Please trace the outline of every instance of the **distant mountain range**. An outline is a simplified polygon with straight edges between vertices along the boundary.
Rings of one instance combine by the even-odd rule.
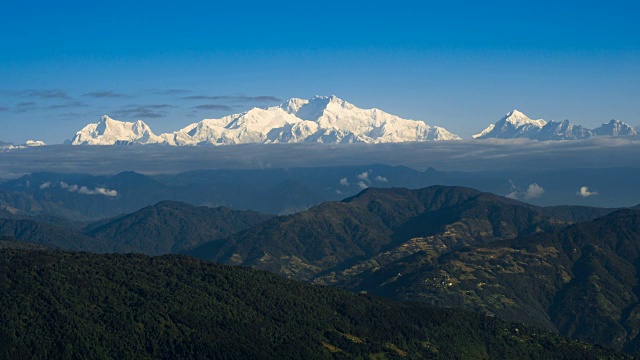
[[[431,126],[420,120],[404,119],[377,109],[362,109],[335,96],[316,96],[310,100],[292,98],[277,106],[265,108],[254,108],[248,111],[215,119],[205,119],[173,132],[156,135],[144,121],[127,122],[113,119],[105,114],[98,122],[86,125],[64,144],[81,145],[165,145],[176,146],[221,145],[256,143],[270,144],[281,143],[389,143],[454,140],[462,140],[459,136],[439,126]],[[586,139],[598,136],[635,136],[640,131],[640,127],[635,128],[619,120],[613,119],[595,129],[589,129],[581,125],[573,124],[568,120],[548,122],[542,119],[531,119],[518,110],[514,110],[472,137],[474,139],[525,139],[541,141]],[[28,140],[23,146],[0,141],[0,151],[46,145],[41,141]]]
[[[37,140],[27,140],[24,144],[16,145],[13,144],[8,142],[0,141],[0,152],[9,150],[20,149],[30,147],[34,147],[43,146],[47,145],[42,141]]]
[[[160,144],[178,146],[211,145],[222,145],[252,143],[380,143],[440,140],[460,140],[461,138],[441,127],[428,125],[422,121],[404,119],[377,109],[361,109],[334,96],[317,96],[308,100],[293,98],[278,106],[266,108],[254,108],[246,112],[227,116],[219,119],[205,119],[172,133],[156,135],[144,121],[126,122],[115,120],[105,115],[98,123],[89,124],[79,131],[68,143],[75,145],[109,145]],[[637,135],[637,130],[619,120],[612,120],[593,130],[566,120],[560,122],[531,119],[517,110],[513,110],[500,120],[473,136],[474,140],[491,138],[508,139],[522,138],[541,141],[556,140],[577,140],[600,136],[628,136]]]
[[[383,188],[400,187],[415,189],[438,184],[468,187],[518,199],[540,206],[561,205],[583,205],[605,207],[628,207],[640,203],[640,191],[637,186],[640,181],[640,169],[629,168],[587,169],[568,168],[554,171],[532,172],[464,172],[438,171],[432,168],[421,172],[407,167],[369,164],[354,166],[319,167],[280,169],[276,168],[248,170],[207,170],[149,176],[131,172],[124,172],[112,175],[99,175],[64,173],[34,173],[0,183],[0,209],[20,216],[25,215],[52,223],[91,221],[133,212],[165,200],[171,200],[209,207],[223,206],[238,210],[251,210],[274,214],[289,214],[308,209],[323,202],[343,199],[357,194],[367,187]],[[529,195],[529,188],[534,182],[541,193]],[[585,186],[589,187],[584,193],[580,190]]]
[[[252,210],[275,214],[287,214],[304,210],[328,200],[338,200],[355,195],[366,187],[401,187],[418,188],[438,184],[469,186],[501,194],[510,193],[512,185],[507,180],[475,174],[440,172],[433,169],[423,172],[404,167],[397,167],[371,164],[361,166],[248,170],[207,170],[165,175],[147,176],[132,172],[124,172],[109,176],[100,176],[85,174],[33,173],[0,184],[0,208],[18,215],[49,217],[55,215],[54,223],[59,223],[61,218],[88,221],[130,213],[165,200],[183,201],[194,205],[215,206],[224,206],[239,210]]]
[[[580,125],[574,125],[568,120],[564,120],[560,122],[554,121],[547,121],[540,119],[535,120],[529,118],[524,114],[517,110],[513,110],[507,114],[495,124],[491,124],[481,132],[473,136],[474,139],[486,139],[490,138],[509,139],[522,138],[541,141],[558,140],[577,140],[590,138],[596,136],[630,136],[637,135],[637,131],[631,126],[619,120],[612,120],[592,130]]]
[[[441,127],[428,125],[422,121],[404,119],[377,109],[361,109],[334,96],[317,96],[308,100],[293,98],[278,106],[266,108],[254,108],[246,112],[217,119],[205,119],[172,133],[157,135],[141,120],[133,123],[114,120],[105,115],[98,123],[88,125],[77,133],[69,143],[75,145],[161,144],[178,146],[193,145],[222,145],[252,143],[377,143],[440,140],[459,140],[460,138]]]

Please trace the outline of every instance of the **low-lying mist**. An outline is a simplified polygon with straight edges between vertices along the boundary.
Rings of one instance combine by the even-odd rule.
[[[619,138],[597,138],[579,141],[486,140],[380,144],[287,144],[180,147],[158,146],[81,146],[59,145],[22,149],[0,153],[0,178],[13,178],[22,174],[41,171],[109,174],[131,170],[146,174],[171,173],[205,169],[252,169],[359,165],[375,163],[390,165],[404,165],[421,171],[429,167],[449,171],[534,171],[576,168],[639,167],[640,140]]]

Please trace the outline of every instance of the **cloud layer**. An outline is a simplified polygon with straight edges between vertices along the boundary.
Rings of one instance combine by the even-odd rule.
[[[58,89],[27,89],[25,90],[6,90],[0,91],[0,95],[4,96],[8,96],[28,98],[49,99],[72,99],[66,92]]]
[[[60,145],[4,153],[0,160],[0,170],[6,174],[22,174],[38,171],[108,173],[130,170],[153,173],[158,172],[180,172],[200,169],[245,168],[321,166],[364,165],[375,162],[391,165],[402,165],[421,170],[431,167],[441,170],[480,171],[532,171],[574,168],[588,168],[637,167],[637,155],[640,151],[640,141],[616,138],[596,139],[584,141],[545,142],[527,141],[465,141],[385,144],[305,144],[269,145],[253,144],[213,147],[165,147],[161,146],[107,147],[75,147]]]
[[[83,95],[87,97],[98,98],[125,98],[130,96],[124,94],[112,92],[113,91],[95,91],[93,92],[86,93]]]
[[[197,95],[192,96],[187,96],[182,99],[189,100],[197,100],[220,101],[236,102],[251,103],[268,103],[281,102],[282,100],[276,97],[272,96],[233,96],[225,95],[217,96]]]
[[[193,109],[200,110],[213,110],[232,111],[233,107],[227,105],[219,104],[204,104],[206,105],[202,105],[194,106]]]
[[[115,111],[114,112],[115,116],[120,117],[127,119],[131,119],[160,118],[165,116],[168,114],[167,110],[176,107],[175,105],[165,104],[150,104],[148,105],[129,105]]]

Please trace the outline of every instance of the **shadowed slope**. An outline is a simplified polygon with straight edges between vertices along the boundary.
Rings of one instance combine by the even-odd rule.
[[[435,309],[417,304],[391,302],[333,288],[307,285],[283,279],[273,274],[235,267],[227,267],[183,257],[169,256],[154,258],[138,255],[115,255],[77,254],[47,251],[1,250],[0,255],[0,276],[4,287],[0,294],[0,357],[9,358],[37,357],[58,358],[224,358],[263,359],[267,358],[306,359],[374,357],[379,358],[482,358],[571,359],[625,358],[621,354],[506,322],[462,311]]]

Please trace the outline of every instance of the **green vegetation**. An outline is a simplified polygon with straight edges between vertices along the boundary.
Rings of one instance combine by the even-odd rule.
[[[183,251],[204,243],[220,239],[260,223],[273,216],[251,211],[238,211],[223,207],[214,208],[194,206],[178,202],[165,201],[142,209],[134,213],[90,223],[84,230],[79,227],[66,227],[6,213],[0,215],[0,236],[9,236],[21,241],[29,242],[67,250],[96,252],[143,253],[149,255],[158,255]]]
[[[235,211],[225,208],[196,207],[176,202],[163,202],[131,214],[96,222],[79,231],[7,212],[0,214],[0,235],[64,249],[98,252],[142,252],[151,255],[185,251],[204,259],[267,270],[287,277],[400,300],[415,301],[438,307],[461,308],[531,326],[577,339],[601,344],[631,353],[640,353],[640,296],[638,271],[640,264],[640,225],[633,210],[619,211],[590,222],[569,226],[576,221],[592,220],[613,210],[568,206],[541,208],[467,188],[434,186],[418,190],[396,189],[370,189],[341,202],[329,202],[294,215],[274,217],[249,211]],[[317,342],[319,348],[334,354],[346,354],[352,351],[333,338],[371,345],[369,337],[334,327]],[[374,357],[402,356],[402,351],[411,352],[395,340],[379,338],[380,351],[367,353]],[[468,345],[465,350],[469,357],[481,358],[489,354],[482,343]],[[18,245],[10,241],[0,241],[0,248],[34,249],[36,245]],[[440,346],[422,338],[423,348],[441,355]]]
[[[228,359],[305,358],[356,358],[415,359],[419,358],[470,359],[479,357],[533,359],[609,359],[626,357],[612,351],[503,321],[462,311],[434,309],[421,304],[392,302],[333,288],[308,285],[284,279],[276,275],[243,268],[223,266],[179,256],[148,257],[141,255],[106,255],[6,249],[0,252],[0,358],[52,358],[63,359],[86,358],[213,358]]]
[[[108,242],[111,247],[109,251],[122,253],[133,252],[156,255],[180,252],[208,242],[218,240],[260,223],[272,217],[271,215],[262,214],[254,211],[238,211],[223,207],[212,208],[206,207],[198,207],[179,202],[164,201],[131,214],[104,220],[92,224],[83,232],[88,236]]]
[[[326,284],[340,284],[357,273],[383,266],[392,261],[426,250],[434,257],[458,248],[563,228],[577,219],[592,218],[611,210],[580,207],[570,208],[542,208],[468,188],[443,186],[433,186],[419,190],[399,189],[368,189],[356,196],[340,202],[328,202],[295,215],[277,217],[220,241],[208,243],[187,252],[198,258],[231,264],[245,265],[278,273],[296,279],[316,281]],[[414,242],[415,238],[423,238],[421,242]]]
[[[575,225],[560,231],[461,249],[440,256],[434,261],[425,264],[421,259],[429,255],[422,253],[391,263],[383,269],[362,273],[342,285],[351,289],[396,299],[420,301],[435,306],[463,308],[513,321],[521,322],[577,339],[602,344],[631,353],[640,353],[640,294],[639,290],[640,264],[640,211],[620,210],[600,219]],[[398,274],[403,274],[397,282],[388,282]]]
[[[13,237],[6,237],[0,236],[0,249],[13,249],[36,250],[49,250],[49,248],[45,246],[31,243],[24,242],[20,242],[16,241]]]
[[[109,250],[108,244],[101,240],[91,238],[75,230],[52,224],[36,221],[32,219],[16,218],[0,218],[0,236],[5,236],[15,238],[16,240],[74,251],[80,250],[84,250],[96,252],[105,252]]]

